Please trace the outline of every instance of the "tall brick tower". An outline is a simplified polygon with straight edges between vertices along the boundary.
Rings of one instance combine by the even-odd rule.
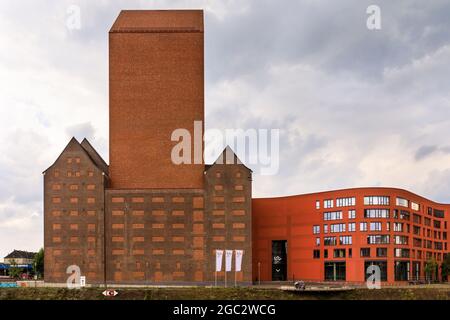
[[[139,11],[126,11],[121,12],[109,32],[110,126],[110,171],[112,188],[128,189],[145,188],[202,188],[204,165],[200,164],[174,165],[171,160],[171,149],[177,143],[171,141],[171,133],[178,128],[187,128],[193,137],[195,120],[204,121],[204,53],[203,10]]]

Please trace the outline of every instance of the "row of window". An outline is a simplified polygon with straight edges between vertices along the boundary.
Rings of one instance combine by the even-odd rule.
[[[447,242],[434,242],[430,240],[424,240],[413,238],[413,243],[414,247],[424,248],[438,250],[447,250]],[[339,245],[352,245],[352,236],[347,235],[343,235],[338,237],[334,236],[328,236],[324,237],[324,246],[333,246],[337,245],[337,241],[339,238]],[[368,235],[367,238],[367,244],[390,244],[390,235]],[[409,245],[409,236],[397,235],[393,237],[393,243],[396,245]],[[316,246],[320,246],[320,237],[316,237]]]
[[[78,204],[80,201],[81,200],[77,197],[71,197],[68,199],[70,204]],[[85,202],[89,204],[94,204],[96,203],[96,199],[93,197],[87,197],[86,199],[85,197]],[[63,203],[62,202],[62,198],[60,197],[52,197],[52,203],[57,204]]]
[[[82,160],[78,157],[74,158],[67,158],[67,162],[68,164],[75,163],[79,164],[81,161]]]
[[[80,171],[67,171],[66,174],[67,177],[81,177],[82,175]],[[60,176],[60,172],[59,170],[55,170],[54,173],[54,177],[58,177]],[[94,172],[92,171],[88,171],[87,174],[88,177],[92,177],[94,176]]]
[[[438,250],[442,250],[447,251],[447,242],[441,242],[428,240],[424,240],[417,238],[413,238],[413,246],[419,248],[424,248]]]
[[[411,266],[410,261],[394,261],[393,267],[394,275],[394,280],[397,281],[420,280],[421,273],[421,261],[413,261]],[[324,281],[346,281],[346,262],[342,261],[337,262],[324,262]],[[388,281],[387,271],[388,269],[388,264],[386,260],[366,261],[364,263],[364,268],[365,280],[368,280],[371,274],[366,272],[370,266],[378,266],[380,273],[380,281]],[[314,252],[314,258],[320,258],[320,252]],[[341,252],[334,252],[335,257],[339,257],[343,255]],[[326,253],[326,257],[328,257],[328,253]],[[425,261],[423,267],[425,269]],[[430,276],[426,276],[427,280]],[[349,256],[352,254],[349,251]],[[435,279],[438,276],[434,275]]]
[[[344,249],[334,249],[333,252],[333,258],[345,258],[346,256],[346,250]],[[320,257],[320,250],[313,250],[313,258],[315,259],[319,259]],[[348,249],[348,257],[351,258],[352,256],[352,248]],[[325,249],[324,252],[324,258],[329,258],[327,249]]]
[[[389,205],[390,199],[390,197],[386,196],[365,196],[364,199],[364,205]]]
[[[221,173],[223,172],[217,171],[215,173],[216,178],[222,178],[223,174]],[[235,173],[235,177],[237,178],[241,178],[243,176],[241,172],[240,173],[239,171]]]
[[[394,258],[404,258],[423,259],[424,257],[421,250],[416,250],[418,251],[402,248],[394,248],[393,252]],[[380,247],[382,248],[375,248],[375,257],[380,258],[384,258],[388,256],[388,248]],[[338,249],[333,249],[333,258],[346,258],[346,249],[340,248]],[[371,258],[371,248],[360,248],[360,257],[365,258]],[[439,261],[444,257],[439,253],[426,252],[426,259],[434,258]],[[313,259],[319,259],[321,251],[322,250],[317,249],[313,250]],[[352,248],[347,249],[348,254],[347,257],[352,259],[352,255],[353,251]],[[324,258],[329,258],[328,249],[323,249]]]
[[[390,206],[390,196],[364,196],[364,205],[373,205]],[[420,211],[420,204],[401,197],[396,197],[395,205],[401,207],[410,208],[415,211]],[[356,197],[343,197],[341,198],[336,198],[336,207],[356,206]],[[434,209],[428,206],[428,214],[440,218],[444,217],[444,210]],[[329,209],[334,207],[334,199],[327,199],[323,201],[323,209]],[[316,199],[316,209],[321,209],[321,201]]]
[[[323,233],[325,234],[330,233],[355,232],[356,230],[356,223],[352,222],[347,224],[343,223],[333,224],[329,225],[325,224],[323,226]],[[359,222],[359,231],[365,232],[368,231],[383,231],[382,224],[384,223],[375,221],[377,222]],[[430,236],[434,235],[434,239],[443,240],[447,240],[447,232],[434,231],[432,235],[432,229],[427,229],[423,228],[423,236],[432,237]],[[403,232],[410,233],[410,225],[406,223],[406,229],[404,223],[395,222],[392,223],[394,232],[398,232],[403,233]],[[320,225],[313,225],[313,234],[321,234],[321,229]],[[420,236],[420,230],[421,228],[417,226],[413,226],[413,234]],[[386,221],[385,227],[385,231],[391,231],[391,223]]]
[[[80,189],[80,185],[76,184],[70,184],[66,186],[68,187],[67,188],[72,191],[76,191]],[[63,189],[64,184],[53,184],[52,186],[52,190],[58,191]],[[96,185],[94,184],[88,184],[85,186],[85,190],[87,190],[91,191],[96,189]]]
[[[390,209],[384,209],[374,208],[372,209],[364,209],[364,218],[377,219],[375,218],[390,219]],[[329,211],[323,213],[323,220],[326,221],[338,220],[342,220],[344,216],[342,211]],[[394,209],[392,218],[401,220],[410,221],[410,211],[400,210]],[[426,226],[431,226],[433,221],[433,228],[439,229],[443,226],[440,220],[432,220],[426,216],[423,221]],[[351,220],[356,218],[356,209],[348,209],[348,219]],[[413,213],[413,222],[420,224],[422,221],[422,216]],[[444,221],[444,228],[447,229],[447,223],[448,222]]]
[[[338,238],[333,236],[334,237],[324,237],[324,246],[333,246],[337,245],[337,240]],[[351,245],[352,243],[352,236],[339,236],[339,241],[339,245]],[[316,238],[316,244],[317,246],[320,245],[320,238]]]

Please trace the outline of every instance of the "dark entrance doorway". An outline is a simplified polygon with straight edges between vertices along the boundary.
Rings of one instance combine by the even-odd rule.
[[[324,266],[325,266],[325,281],[345,281],[346,279],[346,263],[344,262],[326,262]]]
[[[410,278],[410,262],[408,261],[395,261],[395,281],[408,281]]]
[[[272,281],[283,281],[287,280],[287,240],[273,240],[272,243]]]

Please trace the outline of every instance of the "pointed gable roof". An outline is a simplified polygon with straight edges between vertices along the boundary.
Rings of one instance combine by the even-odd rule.
[[[51,168],[52,168],[61,157],[66,151],[72,148],[78,149],[84,153],[86,154],[86,155],[92,162],[97,168],[106,174],[108,174],[108,167],[106,163],[95,150],[85,138],[83,141],[86,140],[86,141],[83,147],[74,136],[72,137],[68,144],[66,146],[51,166],[46,169],[43,173],[44,174]],[[94,161],[94,157],[98,157],[98,159]],[[86,149],[90,149],[89,153]],[[91,155],[92,152],[92,157]]]
[[[84,138],[81,143],[82,148],[85,150],[96,165],[99,168],[104,172],[109,175],[109,167],[107,164],[99,154],[90,143],[86,138]]]
[[[205,166],[205,170],[207,170],[214,165],[219,164],[234,164],[241,165],[247,169],[251,172],[253,171],[245,165],[241,161],[236,154],[228,144],[216,160],[212,165],[207,165]]]

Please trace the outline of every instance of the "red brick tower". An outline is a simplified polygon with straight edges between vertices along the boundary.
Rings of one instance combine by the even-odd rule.
[[[203,166],[190,164],[174,165],[171,160],[171,151],[176,142],[171,142],[171,133],[178,128],[187,128],[193,137],[195,120],[204,121],[204,51],[203,12],[199,10],[185,10],[153,11],[122,11],[109,32],[110,126],[110,168],[112,188],[125,189],[203,188]]]

